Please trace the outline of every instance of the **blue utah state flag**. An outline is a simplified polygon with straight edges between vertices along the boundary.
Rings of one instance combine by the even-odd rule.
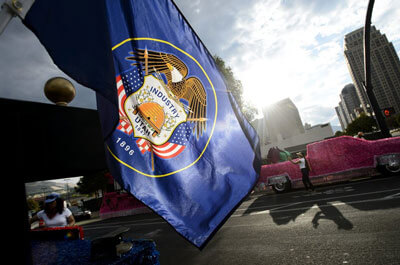
[[[253,187],[258,176],[259,158],[258,136],[243,116],[227,88],[211,56],[173,2],[166,0],[149,1],[145,0],[110,0],[82,3],[88,1],[57,1],[57,5],[47,0],[36,0],[24,23],[35,32],[59,67],[77,81],[97,91],[98,108],[105,135],[105,145],[109,168],[122,187],[128,191],[162,217],[182,235],[198,247],[202,247],[210,237],[223,223]],[[46,11],[50,17],[52,4],[57,12],[68,13],[71,9],[70,19],[63,22],[62,14],[53,15],[54,21],[44,20]],[[79,12],[69,6],[79,2]],[[68,43],[56,40],[58,35]]]

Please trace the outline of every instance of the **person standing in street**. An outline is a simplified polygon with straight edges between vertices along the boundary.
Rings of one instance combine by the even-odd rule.
[[[296,153],[299,158],[297,161],[293,161],[290,156],[289,158],[288,158],[290,162],[294,164],[298,164],[300,168],[302,175],[302,180],[306,190],[310,190],[315,191],[315,189],[311,182],[309,178],[309,172],[312,170],[309,162],[303,155],[301,152],[297,152],[299,153]]]

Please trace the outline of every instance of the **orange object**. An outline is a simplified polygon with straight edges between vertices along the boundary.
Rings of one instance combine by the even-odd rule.
[[[142,104],[137,107],[137,110],[147,122],[155,131],[153,134],[153,136],[160,133],[161,128],[164,122],[165,116],[164,112],[162,108],[159,104],[152,102],[147,102]]]

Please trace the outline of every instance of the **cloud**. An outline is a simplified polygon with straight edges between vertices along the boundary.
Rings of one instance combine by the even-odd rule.
[[[13,18],[3,33],[0,37],[0,81],[0,97],[53,104],[44,96],[43,89],[47,80],[53,77],[60,76],[68,79],[73,83],[77,91],[76,98],[71,102],[71,106],[96,109],[95,93],[91,90],[77,83],[57,68],[44,48],[33,33],[26,28],[21,22],[19,18]]]
[[[302,114],[302,119],[303,123],[304,123],[311,120],[316,121],[312,124],[319,124],[329,122],[337,122],[338,124],[337,116],[334,108],[329,107],[321,105],[311,105],[304,108],[303,107]]]
[[[175,0],[177,5],[212,54],[217,54],[231,66],[236,77],[243,82],[246,100],[256,105],[262,106],[287,97],[291,98],[298,108],[304,121],[313,124],[332,120],[331,116],[317,107],[334,109],[339,100],[339,93],[344,86],[352,81],[343,57],[343,39],[345,34],[363,26],[368,2],[352,0],[334,0],[330,1],[320,0],[258,0],[240,1],[197,0],[191,1]],[[65,76],[52,62],[47,53],[33,34],[23,26],[19,19],[15,18],[0,37],[0,81],[0,96],[12,98],[44,102],[48,102],[43,93],[43,85],[50,78],[56,76]],[[375,3],[372,21],[393,43],[400,55],[400,2],[396,0],[382,0]],[[91,90],[77,84],[69,78],[77,88],[77,96],[71,105],[81,107],[96,108],[94,94]],[[320,117],[309,113],[322,113]],[[333,119],[334,125],[338,125],[337,119]]]
[[[322,15],[332,12],[332,10],[338,9],[340,5],[341,6],[342,6],[346,3],[345,2],[338,0],[325,1],[323,0],[316,1],[302,0],[282,0],[281,3],[282,7],[289,10],[293,10],[294,9],[299,10],[299,12],[304,12],[311,11],[312,13],[316,13]]]
[[[340,91],[347,84],[352,82],[343,56],[343,43],[344,35],[363,26],[368,2],[354,0],[312,1],[304,0],[258,1],[244,2],[234,1],[225,7],[215,0],[201,0],[193,2],[178,0],[177,4],[182,10],[209,50],[219,55],[231,66],[236,76],[243,83],[246,99],[256,105],[266,105],[289,96],[298,107],[304,122],[313,124],[331,121],[338,125],[334,107],[338,105]],[[400,24],[396,22],[400,16],[400,3],[395,0],[383,0],[375,4],[372,22],[394,43],[398,53],[400,46]]]
[[[237,52],[238,49],[233,49],[232,46],[236,46],[241,43],[236,40],[241,38],[241,31],[236,24],[237,19],[245,17],[251,19],[250,13],[253,6],[259,1],[255,0],[244,1],[238,0],[232,0],[228,2],[224,1],[198,0],[194,1],[185,1],[180,0],[175,1],[177,5],[201,39],[204,42],[211,53],[221,55],[226,53],[229,54],[227,51]]]

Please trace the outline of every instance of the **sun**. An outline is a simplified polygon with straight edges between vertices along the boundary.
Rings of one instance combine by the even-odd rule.
[[[242,80],[243,86],[243,99],[250,104],[259,109],[262,109],[276,102],[285,98],[290,97],[290,93],[287,89],[282,86],[282,82],[273,82],[274,80],[272,78],[271,82],[265,82],[265,78],[259,78],[246,78]]]
[[[286,69],[284,63],[276,60],[270,61],[260,60],[256,60],[237,71],[235,73],[241,81],[243,86],[243,100],[260,109],[265,108],[265,107],[285,98],[292,98],[299,94],[299,85],[296,80]]]

